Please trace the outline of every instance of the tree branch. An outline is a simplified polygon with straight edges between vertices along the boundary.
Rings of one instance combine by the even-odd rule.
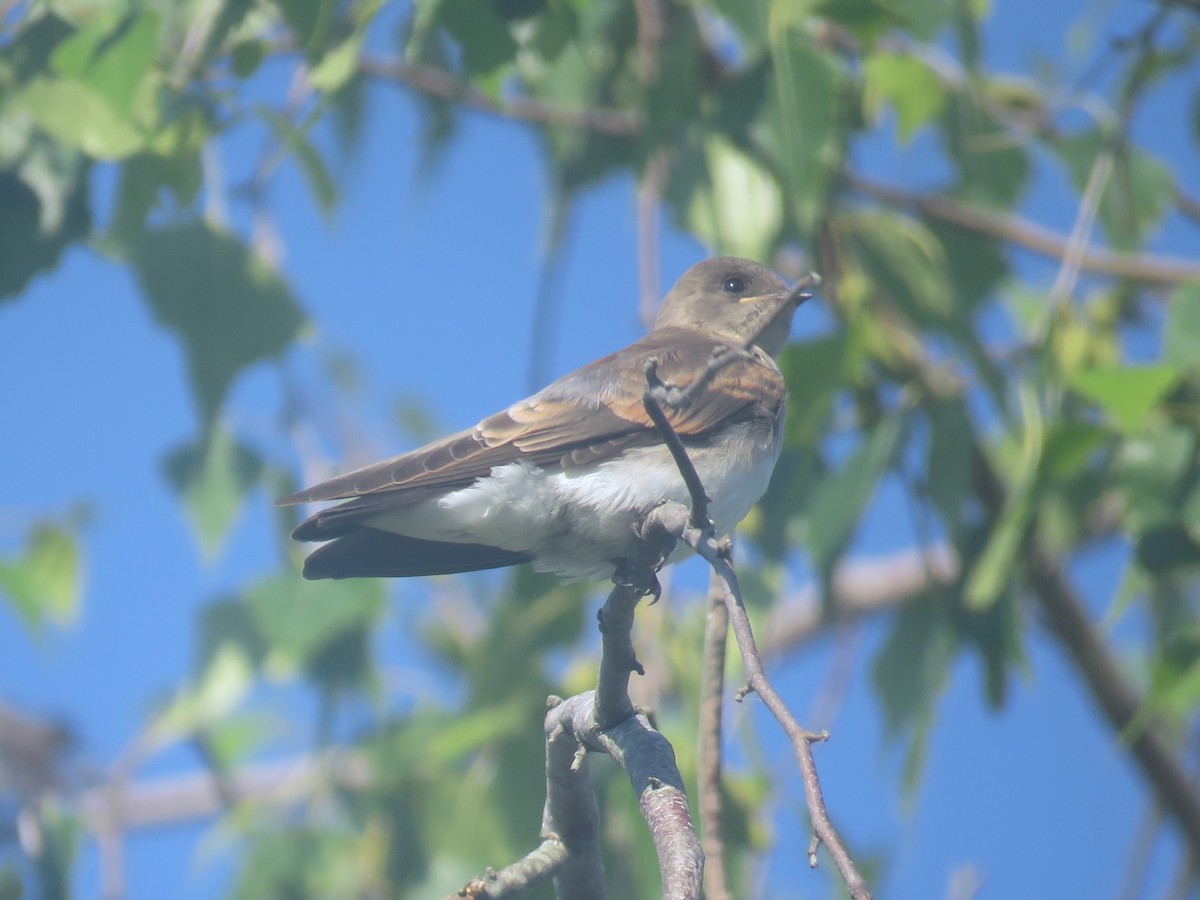
[[[724,691],[724,673],[729,619],[721,583],[714,570],[710,576],[708,596],[708,613],[704,643],[699,711],[698,762],[698,802],[701,824],[701,838],[706,862],[705,879],[707,900],[730,900],[729,879],[725,863],[724,816],[722,786],[722,726]]]
[[[584,110],[572,109],[524,97],[497,101],[477,90],[469,82],[450,72],[434,67],[410,63],[396,59],[384,59],[367,55],[359,59],[358,70],[367,76],[401,83],[425,95],[503,117],[533,124],[580,129],[616,137],[635,137],[642,127],[640,115],[636,112],[595,107]]]
[[[944,544],[928,548],[911,548],[883,557],[850,559],[835,567],[830,583],[832,597],[823,599],[820,585],[814,581],[776,605],[771,612],[762,651],[765,657],[781,656],[826,630],[830,625],[896,609],[936,587],[952,584],[959,575],[960,565],[952,548]]]
[[[613,137],[635,138],[642,132],[643,120],[638,112],[597,107],[573,109],[525,97],[495,101],[453,73],[433,67],[366,56],[359,61],[360,72],[371,77],[397,82],[424,94],[498,116],[537,125],[581,129]],[[1021,217],[987,210],[939,195],[919,193],[877,182],[847,169],[844,177],[849,188],[887,205],[915,209],[924,214],[983,235],[995,237],[1061,262],[1071,244],[1068,237]],[[1123,278],[1150,285],[1168,287],[1200,277],[1200,265],[1190,260],[1146,254],[1125,254],[1089,248],[1080,255],[1080,270],[1110,277]],[[1177,189],[1176,198],[1183,213],[1197,217],[1197,202]]]
[[[871,180],[852,172],[846,172],[845,179],[851,189],[888,205],[914,209],[924,214],[978,233],[998,238],[1055,260],[1065,259],[1071,246],[1071,240],[1038,224],[1014,215],[987,210],[942,196],[912,192]],[[1200,265],[1190,260],[1144,254],[1116,253],[1088,247],[1079,254],[1079,269],[1096,274],[1127,279],[1147,284],[1167,287],[1200,277]]]
[[[566,845],[560,840],[548,838],[537,848],[515,863],[497,872],[491,871],[470,881],[456,893],[444,899],[451,900],[464,897],[473,900],[496,900],[521,893],[564,869],[570,858]],[[601,899],[605,896],[602,891],[594,896]],[[601,887],[603,884],[603,874],[601,870]]]
[[[1145,700],[1126,677],[1119,662],[1112,654],[1060,566],[1041,544],[1035,528],[1029,536],[1025,556],[1030,587],[1044,614],[1050,630],[1073,660],[1095,700],[1116,734],[1126,736]],[[1179,761],[1171,743],[1156,721],[1128,737],[1130,753],[1154,790],[1162,810],[1173,818],[1188,842],[1189,854],[1200,859],[1200,799],[1186,770]],[[976,489],[983,504],[994,517],[1003,507],[1006,492],[1002,482],[982,451],[977,448],[975,454]]]
[[[639,806],[648,826],[657,852],[662,880],[662,896],[671,900],[694,900],[699,897],[703,870],[703,855],[690,818],[682,777],[675,762],[674,752],[666,738],[655,730],[643,714],[638,713],[607,729],[596,727],[595,693],[585,692],[556,705],[547,716],[547,733],[553,741],[570,739],[576,745],[569,768],[580,781],[586,773],[586,750],[609,754],[626,773],[639,800]],[[560,900],[580,900],[593,895],[574,892],[574,887],[561,873],[556,879]],[[557,820],[559,827],[570,823],[572,836],[583,835],[565,816]],[[561,763],[567,751],[561,750],[554,769],[561,773]],[[598,815],[594,833],[598,845]],[[564,842],[570,847],[568,836],[559,834]]]

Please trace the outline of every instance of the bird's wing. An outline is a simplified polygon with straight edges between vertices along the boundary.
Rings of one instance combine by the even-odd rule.
[[[498,466],[523,460],[535,465],[571,468],[608,459],[627,447],[656,442],[659,436],[642,403],[647,359],[658,359],[658,376],[664,383],[684,389],[698,377],[722,342],[719,337],[683,329],[660,329],[623,350],[576,370],[529,398],[482,420],[477,426],[413,451],[348,473],[282,499],[280,505],[351,498],[350,506],[361,512],[410,503],[444,491],[469,484]],[[726,364],[685,408],[666,407],[667,418],[682,438],[697,436],[747,414],[756,406],[777,409],[786,394],[780,371],[769,357],[758,351],[751,357]]]

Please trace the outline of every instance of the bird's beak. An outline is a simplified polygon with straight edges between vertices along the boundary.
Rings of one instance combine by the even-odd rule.
[[[739,304],[756,303],[769,300],[781,300],[786,295],[778,293],[771,293],[769,294],[755,295],[739,299]]]

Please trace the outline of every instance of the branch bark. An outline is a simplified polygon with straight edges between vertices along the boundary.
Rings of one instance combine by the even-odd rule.
[[[724,815],[722,788],[722,750],[724,679],[729,619],[721,583],[714,571],[711,575],[708,596],[708,613],[703,651],[702,678],[699,712],[698,761],[698,801],[701,823],[701,837],[706,863],[705,876],[707,900],[730,900],[729,879],[725,864]]]
[[[855,191],[890,206],[913,209],[931,217],[985,235],[998,238],[1057,261],[1065,259],[1071,246],[1070,238],[1021,217],[980,208],[943,196],[909,191],[869,179],[853,172],[846,172],[846,184]],[[1090,247],[1079,252],[1079,269],[1095,274],[1121,278],[1167,288],[1200,277],[1200,265],[1190,260],[1144,254],[1115,253]]]

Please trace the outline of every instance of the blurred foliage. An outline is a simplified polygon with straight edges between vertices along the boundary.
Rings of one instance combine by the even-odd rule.
[[[954,660],[971,653],[983,664],[985,702],[1000,707],[1034,618],[1023,613],[1033,546],[1069,561],[1092,548],[1134,547],[1122,587],[1109,599],[1114,617],[1143,604],[1157,625],[1135,651],[1151,693],[1141,719],[1194,729],[1200,694],[1196,575],[1200,568],[1200,280],[1082,278],[1065,292],[1017,273],[1012,247],[986,228],[962,226],[900,196],[855,189],[860,146],[921,147],[941,175],[927,193],[968,205],[980,217],[1019,212],[1033,185],[1060,176],[1077,200],[1102,169],[1094,239],[1140,254],[1165,223],[1198,216],[1168,164],[1129,127],[1146,97],[1182,87],[1200,111],[1200,17],[1193,2],[1147,4],[1145,26],[1094,51],[1105,76],[1062,87],[984,66],[989,3],[967,0],[836,3],[817,0],[650,0],[641,11],[631,0],[426,0],[413,6],[370,0],[188,0],[181,3],[61,1],[0,6],[0,302],[11,302],[77,244],[131,269],[153,318],[179,339],[196,404],[197,437],[163,453],[163,469],[206,556],[215,554],[242,505],[285,492],[271,448],[221,419],[230,388],[247,369],[281,356],[305,329],[305,314],[275,256],[269,227],[242,234],[224,219],[228,202],[269,223],[269,180],[285,160],[300,168],[320,214],[337,209],[340,175],[313,134],[331,131],[346,149],[370,136],[370,81],[397,80],[422,97],[428,160],[454,141],[465,100],[524,121],[541,143],[557,201],[568,204],[614,172],[640,176],[656,158],[668,167],[662,199],[675,223],[716,251],[786,262],[807,247],[837,329],[785,350],[781,363],[792,392],[786,447],[770,491],[746,528],[769,571],[802,553],[825,578],[849,549],[881,483],[898,479],[930,538],[949,542],[962,562],[961,580],[898,613],[872,670],[886,731],[903,749],[905,782],[914,787]],[[332,769],[302,800],[305,816],[240,802],[225,819],[242,846],[232,897],[433,896],[524,853],[538,840],[542,794],[541,722],[546,694],[584,688],[594,676],[586,660],[563,672],[560,659],[592,653],[583,592],[517,570],[486,604],[447,586],[444,600],[459,610],[424,636],[457,691],[398,714],[382,702],[387,682],[375,657],[385,593],[382,584],[303,583],[290,562],[210,606],[198,628],[197,674],[158,714],[149,733],[161,742],[205,736],[222,766],[233,767],[266,738],[244,706],[259,679],[296,679],[310,686],[326,712],[357,696],[376,710],[355,743],[369,769],[364,779],[340,784]],[[0,564],[0,592],[29,626],[72,620],[83,588],[79,527],[41,521]],[[633,799],[619,774],[597,766],[612,896],[655,896],[658,876]],[[693,781],[699,630],[690,619],[660,633],[659,718]],[[733,872],[747,885],[768,836],[759,815],[771,799],[764,773],[750,766],[730,773],[728,827]],[[44,848],[35,871],[0,870],[0,892],[33,878],[42,896],[67,896],[76,830],[67,810],[43,815]],[[262,135],[263,155],[234,161],[228,197],[205,162],[230,134]],[[290,96],[265,103],[257,79],[266,67],[297,73]],[[88,186],[97,171],[114,177],[114,201],[97,205]],[[997,505],[981,495],[980,466],[996,471],[1005,495]]]

